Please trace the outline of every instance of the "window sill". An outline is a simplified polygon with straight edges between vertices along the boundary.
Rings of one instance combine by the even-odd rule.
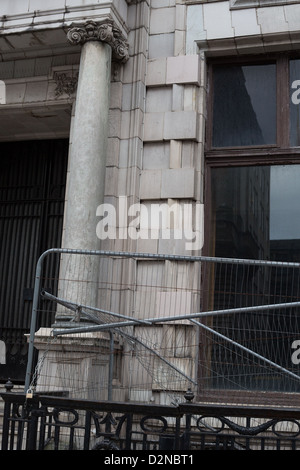
[[[297,1],[293,0],[229,0],[230,2],[230,8],[231,10],[236,9],[257,8],[261,7],[276,6],[298,3]]]

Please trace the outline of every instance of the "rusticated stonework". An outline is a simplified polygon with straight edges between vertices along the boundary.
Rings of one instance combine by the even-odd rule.
[[[102,41],[108,43],[112,47],[113,57],[123,62],[127,61],[129,57],[128,50],[128,44],[119,29],[114,24],[113,20],[106,20],[102,22],[95,22],[91,20],[81,24],[73,25],[67,34],[67,38],[74,45],[83,44],[88,41]]]

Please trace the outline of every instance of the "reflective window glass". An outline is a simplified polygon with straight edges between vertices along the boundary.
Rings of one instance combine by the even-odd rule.
[[[300,146],[300,60],[291,60],[290,63],[290,145],[293,147]]]
[[[212,143],[213,147],[230,147],[268,145],[276,143],[276,64],[265,64],[263,65],[251,65],[243,66],[227,65],[214,67],[213,76],[213,128]]]
[[[212,169],[212,199],[216,232],[215,255],[231,257],[257,259],[282,259],[282,250],[280,246],[284,247],[286,254],[286,261],[300,261],[300,207],[299,203],[300,195],[300,165],[278,165],[273,166],[260,166],[217,168]],[[247,240],[247,244],[241,240]]]
[[[286,305],[290,302],[298,301],[300,294],[300,278],[299,269],[273,267],[273,263],[256,266],[239,261],[234,269],[224,264],[210,287],[210,301],[214,310],[267,305],[267,309],[258,310],[254,313],[247,312],[213,316],[213,328],[227,337],[226,347],[219,342],[212,343],[209,351],[210,363],[210,387],[215,388],[280,391],[289,392],[299,391],[299,381],[292,379],[286,371],[293,371],[297,375],[299,367],[292,359],[292,343],[300,338],[300,312],[298,307],[273,308],[274,304]],[[213,255],[222,258],[269,260],[278,262],[300,262],[300,185],[300,165],[263,166],[212,168],[211,201],[211,220],[210,239],[214,241]],[[229,341],[235,341],[262,357],[261,361],[244,352]],[[284,369],[282,371],[265,363],[265,359],[273,362]]]

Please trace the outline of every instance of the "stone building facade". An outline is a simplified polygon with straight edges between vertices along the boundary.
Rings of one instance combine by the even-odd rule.
[[[300,42],[299,30],[300,4],[291,1],[195,0],[111,0],[107,2],[75,0],[2,0],[0,4],[0,100],[0,159],[11,153],[19,155],[17,172],[22,173],[20,160],[24,154],[37,154],[42,143],[57,142],[68,146],[61,150],[54,148],[53,154],[66,153],[67,166],[61,169],[61,178],[65,177],[66,189],[57,217],[56,236],[46,238],[38,247],[33,240],[36,214],[32,214],[26,230],[32,230],[31,243],[25,244],[25,227],[20,238],[15,240],[4,228],[2,262],[20,296],[33,285],[28,280],[18,281],[10,266],[21,272],[13,255],[33,267],[43,250],[56,246],[76,249],[183,255],[218,254],[212,243],[216,236],[210,221],[211,202],[208,191],[212,168],[233,166],[233,156],[242,167],[253,156],[255,162],[270,164],[270,156],[283,164],[286,155],[297,163],[297,152],[284,135],[279,143],[271,141],[271,155],[259,141],[241,150],[242,143],[211,146],[209,139],[213,132],[212,103],[213,63],[278,63],[286,53],[293,53],[296,61]],[[120,197],[125,198],[128,207],[138,203],[149,209],[155,203],[190,207],[188,223],[194,239],[177,238],[120,236],[121,229],[128,228],[128,214],[118,214],[113,238],[101,237],[99,222],[103,203],[119,209]],[[14,319],[7,319],[8,304],[15,295],[9,289],[7,280],[2,296],[10,299],[2,305],[2,332],[0,353],[3,381],[6,375],[12,375],[22,382],[22,370],[15,369],[15,363],[25,362],[20,335],[28,332],[28,322],[18,322],[18,305],[11,310]],[[236,256],[238,251],[224,245],[223,255]],[[2,201],[2,207],[19,199],[16,194]],[[284,74],[277,72],[277,86],[285,80]],[[279,136],[282,123],[277,114],[276,129]],[[260,251],[254,247],[251,256],[262,257]],[[138,230],[148,229],[141,218]],[[53,184],[56,188],[62,184],[59,178]],[[238,255],[250,255],[250,241],[249,249]],[[14,352],[12,343],[20,345]],[[26,168],[35,163],[29,159]],[[283,87],[288,102],[288,90]],[[227,94],[226,86],[220,93]],[[15,248],[23,242],[22,248]]]

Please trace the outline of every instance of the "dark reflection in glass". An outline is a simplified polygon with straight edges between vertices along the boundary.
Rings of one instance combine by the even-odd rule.
[[[300,261],[300,184],[300,165],[277,165],[275,166],[260,166],[217,168],[212,169],[212,190],[213,216],[215,223],[215,256],[221,256],[239,258],[284,260],[289,261]]]
[[[300,60],[291,60],[290,63],[290,145],[293,147],[300,146]]]
[[[276,67],[274,63],[266,65],[232,66],[218,66],[214,68],[213,77],[213,136],[212,143],[213,147],[246,146],[276,144]]]
[[[214,240],[213,255],[225,258],[254,259],[300,262],[300,165],[280,166],[259,166],[212,169],[211,220],[211,239]],[[257,267],[241,263],[237,265],[223,264],[218,267],[217,262],[214,271],[214,279],[210,285],[208,297],[210,304],[205,305],[205,309],[222,310],[224,309],[300,301],[300,279],[299,268],[287,268],[264,266]],[[265,311],[254,314],[248,313],[212,317],[214,329],[265,358],[298,375],[300,366],[292,361],[292,343],[300,339],[300,308],[294,307],[275,309],[271,307]],[[300,392],[300,382],[288,375],[266,365],[264,361],[256,360],[249,354],[244,354],[239,348],[228,343],[210,340],[208,349],[209,365],[209,387],[217,388]]]

